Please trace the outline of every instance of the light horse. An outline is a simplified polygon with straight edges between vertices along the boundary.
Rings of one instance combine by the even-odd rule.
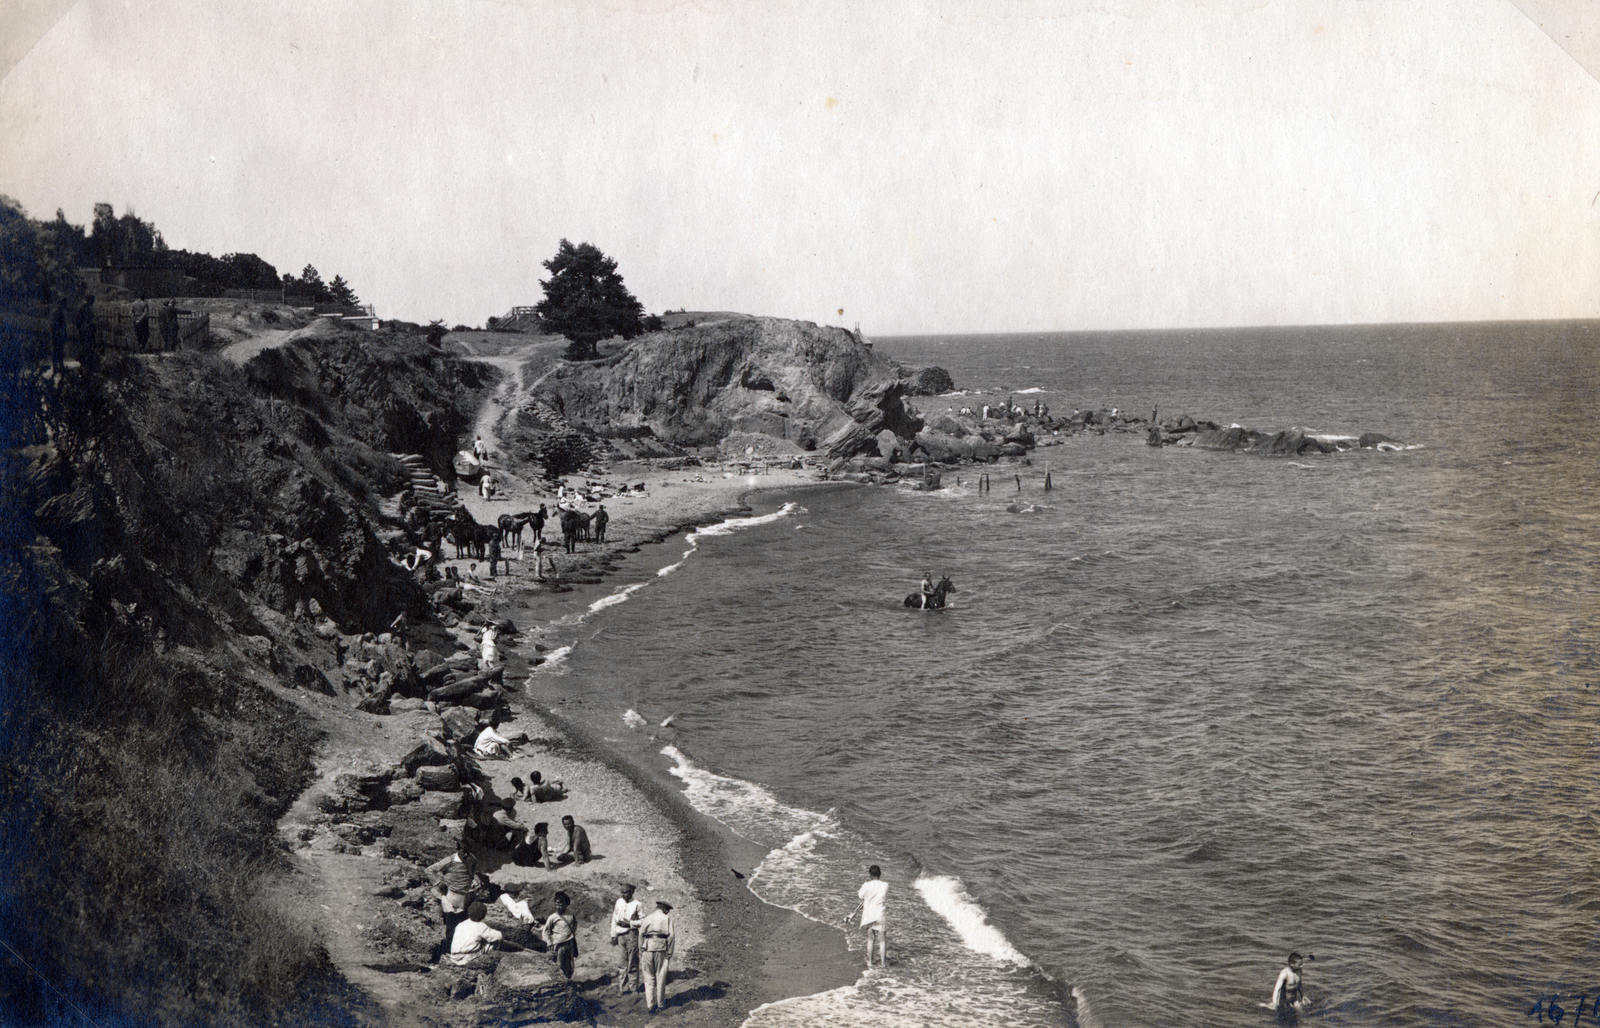
[[[929,597],[926,609],[931,610],[943,609],[946,604],[946,595],[957,591],[946,574],[937,584]],[[922,593],[914,592],[906,597],[903,606],[910,608],[922,609]]]

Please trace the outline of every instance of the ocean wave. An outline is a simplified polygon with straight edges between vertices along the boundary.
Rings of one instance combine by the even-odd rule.
[[[806,833],[836,827],[837,822],[832,812],[821,814],[783,804],[765,788],[750,782],[710,772],[698,767],[675,746],[667,745],[661,752],[677,764],[668,771],[685,783],[686,796],[693,807],[716,820],[741,837],[772,847],[781,846]]]
[[[731,518],[718,523],[697,529],[687,537],[691,542],[701,537],[713,537],[729,535],[739,531],[780,520],[791,515],[806,512],[798,502],[790,501],[775,511],[768,514],[739,518]]]
[[[947,921],[967,948],[998,961],[1032,966],[1032,962],[1012,945],[1000,930],[989,924],[984,909],[966,892],[961,879],[944,875],[918,878],[913,885],[930,908]]]
[[[612,593],[595,601],[588,606],[587,611],[591,614],[626,601],[636,592],[645,586],[648,582],[639,582],[616,590]]]

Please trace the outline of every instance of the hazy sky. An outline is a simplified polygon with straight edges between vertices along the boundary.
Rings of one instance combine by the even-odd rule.
[[[174,249],[256,252],[283,271],[341,273],[383,317],[473,323],[542,297],[538,281],[560,238],[592,242],[611,255],[646,309],[733,309],[897,333],[1600,316],[1600,86],[1555,33],[1506,0],[1309,3],[636,2],[83,0],[67,8],[0,83],[0,189],[38,216],[88,223],[97,199],[153,222]]]

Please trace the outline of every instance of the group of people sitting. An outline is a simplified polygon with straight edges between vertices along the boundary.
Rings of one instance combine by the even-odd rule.
[[[456,966],[489,969],[497,962],[497,951],[519,951],[525,948],[507,940],[504,933],[487,925],[488,906],[483,898],[497,893],[489,903],[496,903],[521,924],[537,926],[543,949],[565,978],[571,980],[578,951],[578,922],[567,893],[559,890],[551,897],[551,912],[541,917],[523,886],[514,884],[501,891],[478,868],[472,853],[464,846],[426,870],[436,885],[444,920],[444,941],[439,945],[437,957]],[[635,886],[622,883],[612,909],[608,933],[610,945],[618,950],[617,989],[623,996],[636,989],[643,991],[650,1014],[665,1006],[665,988],[676,939],[671,902],[659,897],[648,914],[634,897]]]
[[[571,898],[560,890],[551,898],[555,910],[541,921],[535,917],[527,900],[522,899],[521,885],[502,891],[480,871],[473,853],[463,844],[451,855],[426,869],[440,902],[444,925],[444,939],[436,949],[435,957],[463,967],[475,964],[487,968],[492,962],[488,955],[495,951],[519,951],[525,948],[507,940],[502,932],[487,925],[487,907],[483,897],[498,893],[496,901],[524,924],[539,923],[544,949],[566,977],[571,978],[576,950],[576,919],[568,910]]]

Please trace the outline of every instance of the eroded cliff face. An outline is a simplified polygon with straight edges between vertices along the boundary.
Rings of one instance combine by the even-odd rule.
[[[846,330],[775,318],[739,318],[643,336],[614,358],[596,363],[566,365],[549,376],[541,386],[542,398],[574,425],[599,432],[646,427],[659,439],[677,446],[710,446],[734,432],[754,432],[792,441],[803,450],[827,449],[832,456],[849,456],[878,447],[877,435],[886,430],[907,441],[922,427],[922,420],[903,403],[917,380],[902,376],[899,365],[877,353],[857,335]]]

